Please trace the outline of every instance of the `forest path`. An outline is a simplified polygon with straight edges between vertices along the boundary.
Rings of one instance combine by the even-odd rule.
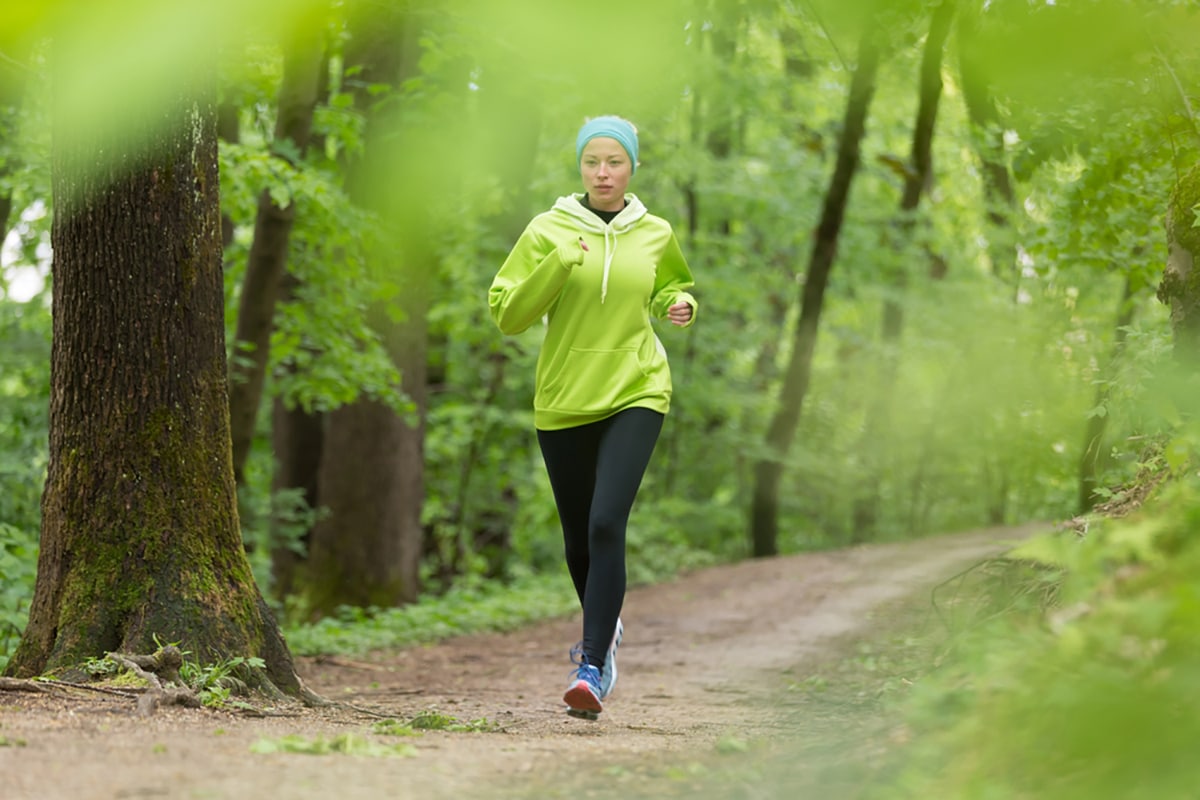
[[[6,800],[118,798],[292,798],[631,797],[785,797],[838,795],[832,785],[810,794],[830,764],[862,757],[883,736],[873,703],[856,701],[857,686],[839,684],[839,663],[868,651],[886,659],[887,638],[911,626],[935,585],[1047,525],[982,530],[912,541],[758,560],[698,571],[671,582],[628,592],[618,685],[597,723],[567,718],[560,701],[570,666],[566,653],[578,636],[578,617],[550,621],[505,634],[472,636],[355,659],[301,660],[303,679],[317,692],[403,721],[431,708],[464,721],[483,719],[502,725],[502,732],[431,731],[412,738],[374,735],[370,717],[340,709],[310,709],[266,719],[206,710],[162,709],[149,719],[137,719],[130,700],[92,693],[69,697],[7,693],[0,695],[0,797]],[[417,752],[411,757],[252,752],[253,743],[288,736],[331,738],[350,733],[383,744],[409,743]]]

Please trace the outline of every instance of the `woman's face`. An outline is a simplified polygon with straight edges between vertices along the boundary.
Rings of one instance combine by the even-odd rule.
[[[625,150],[617,140],[607,137],[596,137],[587,142],[582,152],[580,164],[581,179],[591,205],[596,210],[617,211],[624,207],[624,197],[632,172],[632,164]]]

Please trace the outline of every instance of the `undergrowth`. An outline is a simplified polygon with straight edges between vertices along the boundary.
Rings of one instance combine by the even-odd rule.
[[[977,574],[971,587],[958,586],[952,640],[940,664],[917,681],[903,704],[903,741],[873,778],[864,797],[879,800],[915,798],[1101,800],[1138,797],[1163,799],[1196,797],[1200,768],[1193,755],[1200,729],[1200,565],[1200,472],[1183,460],[1167,458],[1153,486],[1150,500],[1142,493],[1135,508],[1122,507],[1123,518],[1092,516],[1085,525],[1034,538]]]
[[[285,631],[291,652],[296,655],[338,654],[354,655],[376,650],[433,642],[455,635],[512,630],[532,622],[573,612],[579,606],[573,589],[564,575],[532,575],[505,586],[481,581],[453,588],[443,595],[424,597],[415,603],[397,608],[365,608],[343,607],[334,615],[313,623],[288,625]]]

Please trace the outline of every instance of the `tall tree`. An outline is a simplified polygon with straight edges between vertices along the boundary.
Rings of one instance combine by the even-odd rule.
[[[891,424],[891,402],[898,368],[899,346],[904,324],[903,292],[907,284],[908,263],[902,262],[896,266],[891,282],[893,290],[886,295],[883,304],[880,338],[880,368],[878,380],[868,405],[860,447],[866,468],[860,481],[854,507],[850,542],[856,543],[869,540],[876,529],[881,501],[884,456],[882,452],[883,434]],[[903,188],[899,206],[899,216],[893,228],[894,246],[889,250],[900,253],[910,252],[915,229],[915,214],[933,179],[932,146],[943,84],[942,69],[944,46],[950,32],[958,0],[943,0],[932,13],[920,63],[918,87],[919,99],[908,162],[903,169]]]
[[[800,297],[800,314],[792,338],[792,348],[777,407],[768,427],[763,457],[756,460],[750,526],[752,552],[757,558],[778,553],[779,489],[784,468],[800,417],[807,392],[825,293],[834,262],[851,186],[860,161],[860,145],[871,100],[874,93],[880,55],[880,23],[869,10],[860,38],[857,64],[852,78],[839,139],[836,163],[827,191]]]
[[[28,624],[7,671],[28,676],[114,650],[149,652],[161,641],[179,641],[200,659],[260,656],[275,687],[300,691],[288,648],[257,588],[241,544],[232,466],[226,385],[215,93],[211,70],[196,69],[193,86],[175,85],[166,104],[148,104],[121,134],[98,125],[100,133],[61,123],[63,108],[55,109],[52,180],[56,211],[53,223],[53,339],[51,364],[50,459],[42,504],[42,526],[37,581]],[[56,78],[61,85],[78,81],[106,44],[85,36],[56,43]]]
[[[426,402],[427,318],[430,285],[428,197],[417,175],[434,160],[414,134],[412,119],[405,116],[404,82],[417,77],[422,17],[415,3],[393,8],[359,1],[350,17],[346,62],[355,69],[356,103],[366,114],[363,153],[349,166],[348,187],[352,201],[376,214],[381,224],[380,239],[370,248],[371,269],[396,291],[395,305],[381,301],[368,311],[373,325],[403,377],[402,388],[414,408],[407,415],[376,399],[361,399],[328,414],[317,490],[329,516],[313,528],[306,584],[311,608],[319,614],[343,605],[394,605],[415,600],[419,591],[419,568],[423,536],[421,517],[424,494],[424,418]]]

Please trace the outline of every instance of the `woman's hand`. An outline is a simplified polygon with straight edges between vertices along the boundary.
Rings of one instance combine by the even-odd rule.
[[[692,317],[693,310],[689,303],[681,301],[669,307],[667,316],[670,322],[678,326],[683,326],[689,323]]]

